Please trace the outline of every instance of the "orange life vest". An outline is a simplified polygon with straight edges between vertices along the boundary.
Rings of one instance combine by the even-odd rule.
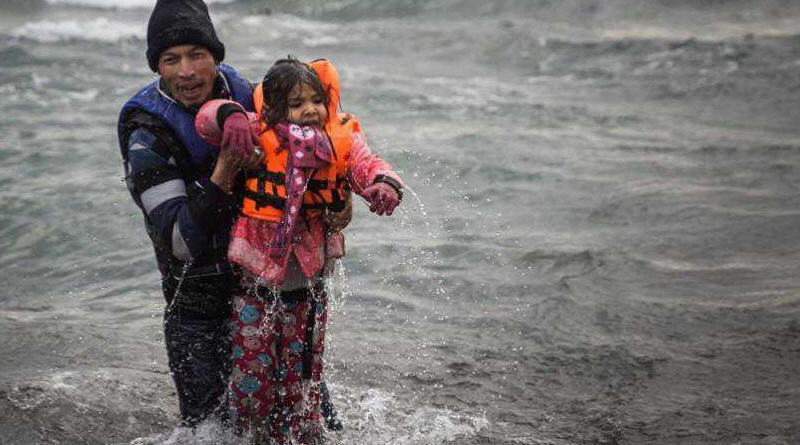
[[[355,132],[361,131],[358,122],[354,116],[338,112],[340,87],[337,69],[328,61],[320,58],[310,64],[317,74],[329,97],[328,106],[328,119],[325,125],[325,130],[332,143],[333,151],[333,161],[328,168],[318,170],[312,175],[305,193],[302,207],[307,218],[320,216],[327,210],[338,211],[344,208],[345,200],[350,193],[346,180],[347,164]],[[278,151],[280,145],[276,135],[272,129],[266,131],[266,124],[262,118],[261,125],[260,145],[265,155],[263,168],[246,179],[243,213],[251,217],[276,222],[281,221],[286,200],[285,176],[289,150]],[[258,84],[253,95],[256,113],[261,117],[264,105],[262,85]]]

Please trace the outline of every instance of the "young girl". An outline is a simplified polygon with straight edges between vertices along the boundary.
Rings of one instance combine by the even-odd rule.
[[[242,214],[233,227],[229,259],[243,267],[241,291],[234,296],[234,308],[231,326],[233,338],[233,368],[229,392],[231,416],[242,430],[249,429],[257,443],[314,444],[322,442],[320,398],[327,300],[321,281],[332,261],[345,253],[341,232],[329,231],[324,218],[327,212],[341,210],[351,190],[365,198],[374,213],[390,215],[402,198],[402,182],[386,162],[372,153],[354,115],[339,113],[340,89],[337,70],[326,60],[316,60],[309,65],[290,57],[278,61],[270,69],[254,94],[258,120],[259,143],[265,157],[260,170],[248,173]],[[214,100],[198,113],[197,130],[210,140],[220,140],[226,118],[243,119],[234,103]]]

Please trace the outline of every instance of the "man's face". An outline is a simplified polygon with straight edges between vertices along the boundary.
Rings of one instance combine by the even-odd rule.
[[[199,106],[211,98],[214,80],[217,74],[215,61],[210,51],[206,47],[189,44],[173,46],[162,52],[159,58],[159,72],[173,98],[187,107]]]

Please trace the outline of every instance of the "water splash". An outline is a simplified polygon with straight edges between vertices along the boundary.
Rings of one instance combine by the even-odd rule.
[[[165,313],[170,314],[174,305],[181,295],[180,292],[183,284],[186,278],[186,275],[191,267],[194,265],[193,260],[184,264],[182,268],[181,276],[178,282],[174,293],[172,299],[166,309]],[[166,317],[165,322],[166,324]]]
[[[412,197],[414,197],[417,203],[420,216],[421,214],[422,219],[421,219],[427,230],[426,231],[429,237],[434,237],[429,218],[428,217],[428,213],[424,204],[418,193],[411,187],[407,185],[404,185],[404,190],[410,193]],[[401,227],[407,227],[409,220],[410,219],[406,217],[404,209],[403,212],[403,217],[401,220]]]
[[[329,434],[330,444],[337,445],[360,443],[390,443],[396,445],[437,445],[473,436],[490,425],[485,416],[467,416],[449,410],[416,404],[412,401],[399,400],[394,394],[374,389],[353,389],[338,385],[333,385],[333,392],[343,396],[346,400],[339,403],[346,427],[345,431],[333,438]]]
[[[237,436],[230,430],[225,428],[217,422],[211,421],[207,421],[202,423],[195,428],[181,427],[177,427],[168,432],[156,434],[149,436],[137,438],[128,443],[130,445],[246,445],[250,443],[250,438],[247,436]]]
[[[345,425],[344,431],[337,433],[326,432],[326,443],[333,445],[366,444],[421,445],[437,445],[471,437],[488,428],[490,424],[485,415],[471,416],[458,413],[448,409],[436,408],[400,398],[391,393],[373,389],[355,388],[333,384],[332,391],[337,397],[336,402]],[[167,432],[134,439],[128,444],[133,445],[241,445],[251,443],[248,435],[238,436],[215,421],[209,420],[194,428],[177,427]]]
[[[444,285],[444,276],[435,269],[444,263],[440,253],[437,248],[428,248],[436,245],[439,240],[439,235],[433,226],[431,217],[420,195],[410,186],[404,184],[404,189],[416,200],[418,219],[411,216],[415,214],[414,209],[403,208],[400,214],[400,224],[402,228],[410,230],[416,235],[424,234],[427,238],[427,242],[422,239],[415,239],[414,246],[419,246],[399,256],[398,265],[408,267],[412,273],[425,279],[434,281],[435,286],[432,290],[435,297],[442,297],[449,300]],[[415,230],[415,226],[420,224],[424,227],[424,231]],[[392,277],[385,277],[382,281],[386,285]],[[432,299],[434,306],[437,299]],[[432,311],[436,312],[435,305]]]

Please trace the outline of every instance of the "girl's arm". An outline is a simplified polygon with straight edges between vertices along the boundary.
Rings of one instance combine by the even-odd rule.
[[[391,168],[387,162],[371,152],[366,142],[366,138],[359,128],[357,122],[353,122],[355,135],[348,163],[348,179],[353,190],[369,202],[371,211],[379,215],[391,215],[402,199],[403,194],[403,184],[400,178]]]
[[[258,135],[259,126],[257,117],[255,113],[245,111],[243,107],[234,101],[222,99],[216,99],[207,102],[200,108],[195,118],[195,128],[202,139],[211,144],[220,147],[224,150],[231,150],[239,153],[239,157],[246,158],[252,154],[254,147],[259,144]]]
[[[348,179],[351,186],[355,192],[362,196],[365,189],[377,182],[384,182],[395,188],[398,194],[402,194],[403,183],[400,177],[393,171],[388,163],[377,155],[372,153],[367,143],[365,135],[360,129],[355,132],[355,135],[348,164]]]

